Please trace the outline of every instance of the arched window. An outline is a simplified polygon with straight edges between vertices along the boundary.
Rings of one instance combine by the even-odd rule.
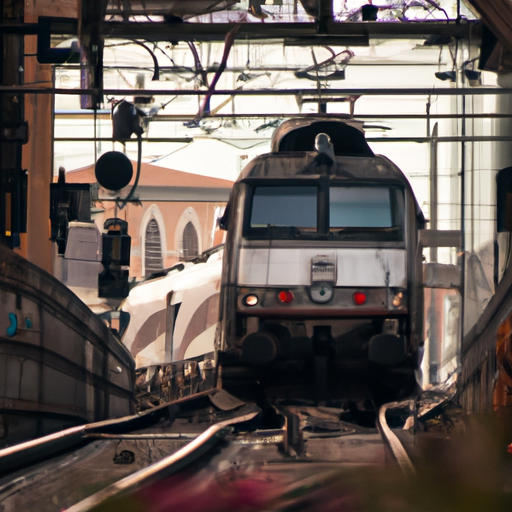
[[[144,266],[145,270],[144,275],[147,276],[155,272],[163,269],[162,248],[160,231],[157,223],[155,219],[151,219],[147,224],[145,236],[145,262]]]
[[[183,233],[182,243],[181,245],[182,249],[180,255],[180,259],[185,261],[190,260],[196,257],[199,253],[199,243],[197,231],[192,222],[189,221],[185,226]]]

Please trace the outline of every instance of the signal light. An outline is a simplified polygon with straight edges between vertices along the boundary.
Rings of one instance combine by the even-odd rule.
[[[129,290],[129,272],[127,268],[130,264],[130,256],[131,238],[128,234],[128,223],[122,219],[116,218],[110,218],[105,221],[103,226],[107,233],[102,234],[102,246],[103,250],[102,259],[103,270],[98,276],[98,296],[108,298],[123,298],[128,296]]]
[[[283,290],[279,292],[277,296],[279,300],[283,303],[289,303],[293,301],[294,297],[292,292],[287,290]]]
[[[367,297],[365,293],[361,292],[358,291],[353,294],[353,300],[356,305],[362,305],[366,303]]]

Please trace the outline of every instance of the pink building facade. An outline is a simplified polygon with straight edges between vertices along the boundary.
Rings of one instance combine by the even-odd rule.
[[[139,280],[163,269],[168,268],[181,261],[191,260],[202,252],[223,242],[224,232],[218,230],[218,219],[222,216],[233,182],[164,168],[142,162],[140,179],[134,194],[139,200],[122,207],[116,198],[126,198],[135,180],[136,163],[132,162],[134,169],[134,175],[130,184],[122,190],[115,194],[101,188],[97,184],[93,165],[65,173],[66,183],[88,183],[92,185],[92,203],[91,218],[95,224],[70,223],[66,254],[59,256],[55,266],[57,276],[70,287],[95,288],[98,274],[102,270],[101,259],[101,235],[105,221],[110,218],[120,218],[128,223],[128,233],[131,238],[131,249],[129,273],[131,279]],[[87,257],[83,250],[77,251],[70,247],[75,239],[82,245],[87,237]]]

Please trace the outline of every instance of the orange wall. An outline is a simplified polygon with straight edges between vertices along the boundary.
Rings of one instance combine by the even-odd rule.
[[[53,97],[49,94],[30,94],[25,96],[25,117],[29,127],[29,142],[23,147],[22,158],[23,168],[28,170],[28,195],[27,234],[21,237],[20,253],[32,262],[47,271],[52,273],[53,249],[49,237],[49,189],[53,173],[52,151],[53,139]],[[24,20],[27,24],[37,22],[38,16],[48,16],[77,17],[77,0],[25,0]],[[40,65],[34,55],[37,50],[37,36],[25,36],[25,49],[24,82],[28,85],[37,85],[47,88],[53,86],[51,65]]]

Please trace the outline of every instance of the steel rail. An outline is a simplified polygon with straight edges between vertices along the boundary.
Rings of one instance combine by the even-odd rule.
[[[118,434],[96,433],[85,433],[83,437],[86,439],[102,439],[125,440],[188,440],[197,438],[201,434],[179,433],[174,433],[142,434]]]
[[[20,443],[0,450],[0,473],[10,472],[20,466],[34,462],[45,456],[49,452],[55,453],[78,445],[82,442],[87,426],[81,425],[36,439]]]
[[[193,399],[208,396],[219,389],[215,388],[170,402],[162,404],[151,409],[133,415],[105,420],[97,422],[75,426],[61,431],[17,444],[0,450],[0,474],[9,473],[20,467],[38,463],[43,459],[79,446],[85,441],[88,434],[102,433],[96,431],[106,428],[114,428],[118,426],[134,425],[157,412],[171,406],[181,404]]]
[[[122,479],[68,508],[66,512],[82,512],[91,511],[109,501],[113,500],[137,489],[144,485],[148,485],[156,480],[173,474],[197,460],[212,448],[231,431],[230,425],[250,420],[258,413],[254,412],[221,422],[213,425],[181,449],[167,457]]]
[[[414,474],[416,470],[412,462],[398,438],[388,425],[385,417],[387,409],[391,409],[406,405],[410,405],[411,401],[406,402],[393,402],[383,405],[379,410],[377,421],[377,426],[380,431],[382,436],[388,444],[395,459],[404,473]]]

